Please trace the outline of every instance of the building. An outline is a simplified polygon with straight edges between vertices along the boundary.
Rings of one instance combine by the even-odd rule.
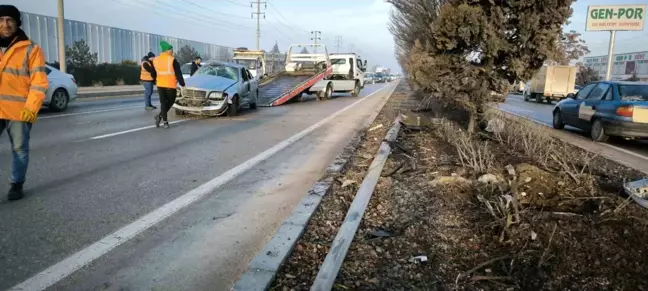
[[[119,63],[126,60],[137,62],[150,51],[159,56],[160,51],[159,42],[164,39],[177,49],[185,45],[190,45],[205,59],[215,59],[223,61],[231,61],[233,49],[228,47],[165,36],[76,21],[66,19],[64,25],[66,46],[70,46],[77,41],[84,39],[92,52],[98,53],[98,63]],[[58,42],[57,18],[30,13],[22,12],[23,21],[22,28],[31,39],[43,48],[47,63],[58,62]]]
[[[643,52],[620,54],[616,54],[612,57],[614,62],[612,67],[611,78],[613,80],[621,80],[630,78],[634,72],[641,81],[648,81],[648,51]],[[607,69],[607,63],[608,57],[606,54],[605,56],[585,57],[584,62],[585,66],[590,67],[596,70],[602,78],[605,78]]]

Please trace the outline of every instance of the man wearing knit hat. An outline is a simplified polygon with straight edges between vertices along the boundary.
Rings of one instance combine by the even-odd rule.
[[[21,14],[15,6],[9,5],[0,5],[0,130],[0,134],[7,130],[12,148],[13,159],[10,180],[11,185],[8,194],[8,200],[17,200],[23,198],[23,185],[25,181],[29,158],[29,151],[30,131],[44,100],[48,87],[44,55],[40,47],[33,43],[20,28],[21,24]]]
[[[173,55],[173,48],[167,41],[161,41],[160,45],[162,52],[160,56],[156,57],[153,61],[154,68],[157,74],[156,85],[158,88],[158,94],[160,98],[160,105],[161,109],[159,114],[154,117],[156,127],[160,127],[160,122],[164,120],[164,128],[169,128],[169,125],[167,117],[168,112],[174,104],[177,92],[176,88],[177,88],[178,83],[184,90],[185,84],[179,64]]]
[[[140,79],[144,87],[145,91],[145,110],[153,110],[157,108],[152,105],[151,98],[153,92],[153,88],[155,83],[156,75],[157,75],[153,66],[152,62],[156,56],[150,51],[146,56],[143,57],[141,67],[141,72]]]

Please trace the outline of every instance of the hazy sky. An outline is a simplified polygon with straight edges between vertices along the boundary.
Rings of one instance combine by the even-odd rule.
[[[256,44],[256,20],[251,18],[251,12],[257,10],[250,7],[250,1],[238,0],[65,0],[65,16],[69,19],[134,30],[229,46],[254,48]],[[264,0],[269,4],[261,10],[267,14],[261,22],[261,48],[269,51],[276,41],[284,52],[291,43],[312,43],[310,31],[315,30],[322,31],[322,42],[327,45],[329,52],[336,52],[335,37],[342,36],[341,51],[349,51],[351,45],[372,65],[383,65],[400,71],[394,56],[393,39],[388,29],[390,5],[381,0]],[[585,32],[585,19],[588,5],[648,3],[648,0],[579,0],[573,5],[574,11],[568,30],[573,29],[582,33],[593,55],[607,55],[609,32]],[[641,32],[617,32],[616,53],[648,51],[648,30]],[[12,4],[27,12],[56,16],[56,0],[3,0],[8,4]]]

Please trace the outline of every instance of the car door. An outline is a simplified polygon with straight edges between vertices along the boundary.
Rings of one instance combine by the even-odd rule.
[[[258,93],[258,88],[259,78],[253,78],[251,72],[248,70],[246,70],[247,73],[250,79],[250,102],[252,103],[256,103],[258,96],[257,91]]]
[[[593,83],[586,86],[575,95],[573,99],[566,99],[560,102],[559,107],[561,111],[564,123],[568,125],[579,127],[579,109],[580,105],[586,98],[589,94],[595,87],[598,83]]]
[[[243,68],[240,69],[242,81],[242,86],[240,94],[241,94],[241,104],[246,103],[246,104],[250,102],[250,98],[251,86],[250,81],[251,83],[250,75],[248,75],[247,69]]]
[[[594,88],[583,101],[579,104],[578,113],[578,127],[585,130],[588,130],[591,124],[592,119],[596,114],[598,108],[601,103],[606,95],[607,92],[610,91],[610,84],[604,83],[598,83]]]

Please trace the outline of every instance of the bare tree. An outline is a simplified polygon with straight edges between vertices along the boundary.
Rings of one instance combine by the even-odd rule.
[[[577,60],[586,55],[590,53],[585,41],[580,38],[581,34],[573,30],[569,32],[562,33],[561,38],[559,45],[559,49],[561,53],[557,56],[560,58],[556,61],[563,65],[568,65],[572,61]]]
[[[577,66],[578,66],[578,70],[576,78],[576,84],[580,85],[584,85],[588,83],[598,81],[601,79],[599,73],[594,69],[590,67],[585,66],[583,63],[578,63]]]

